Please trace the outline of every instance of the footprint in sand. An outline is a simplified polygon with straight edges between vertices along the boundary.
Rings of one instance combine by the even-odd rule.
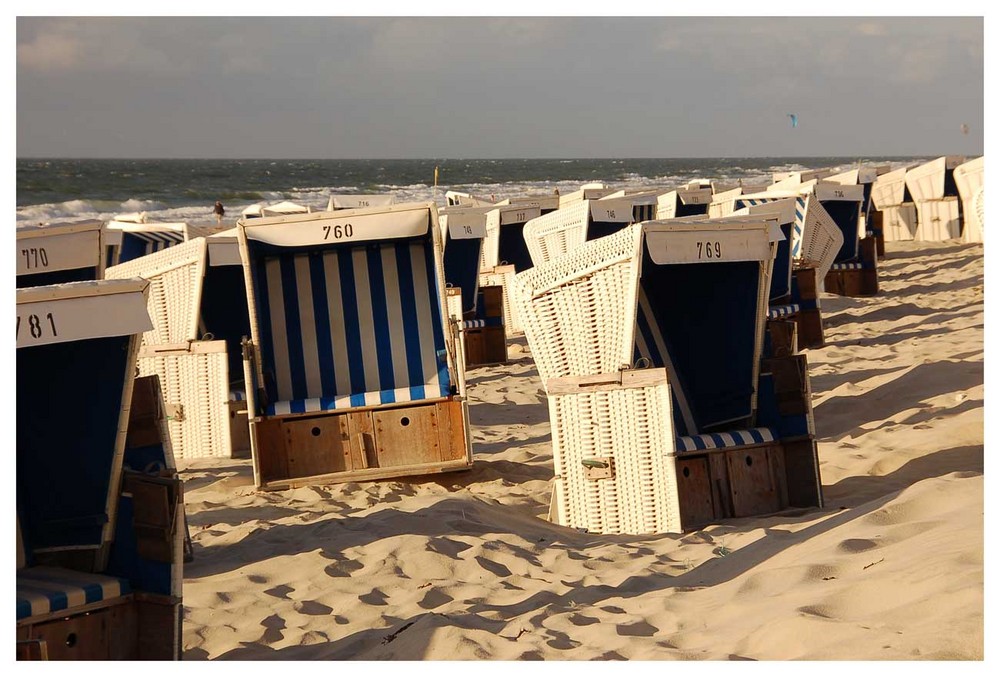
[[[610,613],[615,614],[626,614],[625,610],[619,607],[615,606],[608,605],[608,606],[599,607],[600,610]]]
[[[592,660],[628,660],[616,651],[608,651]]]
[[[274,614],[261,621],[261,625],[266,629],[259,641],[265,644],[270,644],[283,640],[283,635],[282,630],[286,628],[286,624],[283,618],[276,614]]]
[[[837,547],[838,550],[850,553],[858,553],[873,549],[878,547],[878,543],[869,539],[851,538],[840,542]]]
[[[350,577],[352,572],[356,571],[363,568],[363,563],[353,560],[345,560],[326,566],[324,571],[328,576],[337,578],[344,577]]]
[[[313,601],[303,601],[294,603],[292,608],[301,614],[318,616],[323,615],[328,615],[332,613],[333,609],[326,605]]]
[[[433,609],[441,606],[449,602],[453,601],[454,598],[439,590],[435,589],[432,589],[427,592],[422,600],[418,604],[421,608],[428,609]]]
[[[650,637],[656,634],[660,629],[652,625],[645,621],[641,621],[631,624],[617,625],[617,633],[621,636],[627,636]]]
[[[255,584],[264,584],[268,582],[269,578],[264,576],[258,575],[249,575],[248,578],[249,581]]]
[[[494,575],[500,577],[504,577],[511,576],[512,574],[508,567],[500,563],[492,561],[481,556],[477,556],[475,559],[479,565]]]
[[[368,593],[360,596],[357,598],[365,604],[383,606],[387,605],[386,601],[389,597],[377,588]]]
[[[444,555],[453,559],[459,559],[458,554],[472,547],[468,544],[450,539],[446,538],[437,538],[428,542],[427,547],[429,551]]]
[[[575,625],[580,626],[587,626],[596,623],[600,623],[599,619],[581,614],[575,613],[568,617],[568,620]]]
[[[266,594],[283,599],[289,599],[288,594],[296,589],[287,585],[282,584],[264,591]]]

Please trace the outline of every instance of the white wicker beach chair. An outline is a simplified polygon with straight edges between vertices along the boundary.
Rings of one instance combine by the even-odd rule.
[[[528,340],[549,399],[557,473],[553,515],[561,524],[610,533],[644,533],[688,528],[724,516],[738,516],[776,510],[788,504],[782,488],[800,481],[783,476],[783,438],[804,442],[788,454],[797,468],[809,467],[809,490],[796,495],[795,502],[816,505],[819,499],[811,416],[804,410],[794,426],[783,430],[775,413],[773,367],[760,371],[775,219],[752,216],[711,221],[705,217],[648,222],[584,244],[573,251],[518,275],[515,284]],[[645,362],[663,376],[654,393],[627,387],[623,367]],[[710,479],[718,477],[717,462],[734,466],[733,476],[719,498],[713,498]],[[735,471],[744,461],[747,469],[756,464],[755,480]],[[765,410],[758,411],[758,394],[765,393]],[[694,471],[697,490],[685,486]],[[704,298],[711,298],[714,306],[706,313]],[[767,496],[759,501],[747,500],[750,495]],[[671,466],[652,469],[653,462]]]
[[[534,265],[552,260],[574,250],[586,242],[615,233],[634,222],[634,209],[632,200],[626,197],[577,201],[570,205],[531,220],[524,226],[524,239]]]
[[[984,159],[982,156],[958,166],[954,169],[954,178],[962,203],[962,237],[965,242],[982,242],[982,213],[977,211],[975,200],[978,194],[980,198],[984,180]]]
[[[712,189],[708,187],[700,187],[696,188],[688,187],[663,193],[658,196],[655,217],[658,220],[687,216],[708,215],[708,205],[713,201]]]
[[[168,416],[168,428],[175,457],[183,459],[206,457],[229,458],[233,454],[230,425],[230,361],[225,340],[203,340],[203,295],[207,270],[208,243],[206,238],[199,238],[107,269],[107,278],[141,277],[151,280],[148,307],[154,326],[143,337],[138,363],[140,375],[156,374],[160,380]]]
[[[944,156],[908,170],[905,177],[906,187],[916,206],[917,216],[917,227],[914,239],[921,241],[939,241],[961,237],[961,210],[960,197],[954,174],[955,169],[965,160],[958,156]]]
[[[261,488],[279,488],[304,484],[378,478],[461,469],[471,465],[467,403],[460,397],[454,338],[449,328],[437,209],[431,202],[256,220],[237,224],[250,310],[251,339],[244,353],[255,482]]]
[[[18,226],[16,233],[16,284],[18,288],[23,287],[102,279],[104,274],[103,222],[90,220],[80,222],[47,224],[34,226]]]

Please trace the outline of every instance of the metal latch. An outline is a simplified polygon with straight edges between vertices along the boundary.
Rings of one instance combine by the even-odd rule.
[[[612,457],[596,457],[583,459],[581,462],[584,467],[585,479],[609,479],[614,477],[614,466]]]

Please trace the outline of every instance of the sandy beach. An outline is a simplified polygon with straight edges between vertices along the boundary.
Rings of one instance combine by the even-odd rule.
[[[181,463],[195,561],[185,565],[183,646],[185,659],[573,659],[982,659],[984,654],[983,479],[983,246],[951,242],[889,243],[879,271],[880,295],[870,298],[822,297],[827,346],[808,351],[825,508],[730,521],[685,535],[615,536],[588,534],[546,522],[553,471],[547,405],[526,342],[522,337],[511,345],[510,364],[469,370],[468,379],[475,465],[463,473],[255,493],[249,459],[201,460]]]

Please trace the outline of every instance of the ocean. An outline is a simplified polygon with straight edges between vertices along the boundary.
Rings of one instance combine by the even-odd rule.
[[[850,158],[846,157],[778,158],[639,159],[515,159],[293,160],[55,159],[18,159],[16,173],[17,221],[18,225],[88,219],[110,220],[125,214],[145,212],[149,221],[184,221],[195,224],[215,222],[211,211],[217,199],[226,207],[226,222],[234,222],[247,206],[289,200],[318,210],[326,207],[330,194],[369,193],[394,193],[397,202],[432,200],[444,205],[446,189],[499,198],[534,193],[571,192],[584,182],[603,181],[607,186],[676,186],[697,178],[754,183],[770,182],[771,172],[826,167],[852,168],[859,162],[898,165],[930,158],[894,157]],[[434,169],[439,168],[437,189],[434,185]]]

